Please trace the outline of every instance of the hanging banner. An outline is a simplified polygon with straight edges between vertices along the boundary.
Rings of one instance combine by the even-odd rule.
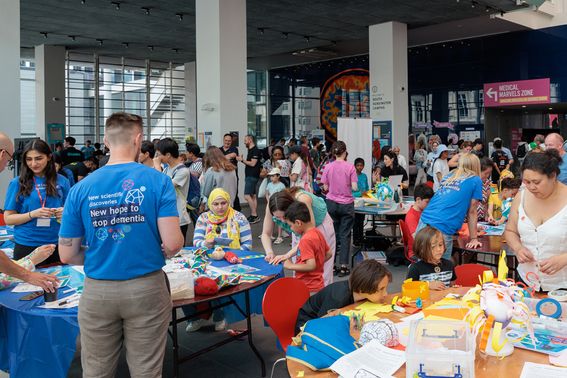
[[[508,106],[515,105],[544,104],[550,103],[550,78],[538,79],[484,84],[484,107],[490,107]]]

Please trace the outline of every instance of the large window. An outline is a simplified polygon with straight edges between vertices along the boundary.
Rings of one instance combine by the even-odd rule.
[[[21,104],[20,108],[21,112],[21,126],[20,131],[22,137],[34,137],[36,134],[36,123],[35,78],[35,64],[33,59],[22,59],[20,62],[20,90]]]
[[[484,118],[484,107],[482,90],[470,90],[466,91],[449,91],[448,96],[449,122],[456,124],[479,124],[483,122]]]
[[[260,148],[265,147],[267,142],[267,100],[266,71],[258,71],[248,70],[247,75],[247,133],[254,135],[257,139],[257,143]]]
[[[101,141],[104,133],[104,124],[107,117],[116,111],[124,111],[140,115],[144,119],[146,139],[171,137],[182,143],[186,137],[185,112],[185,88],[184,65],[178,66],[172,64],[125,59],[68,54],[66,77],[67,103],[66,110],[66,133],[75,137],[80,145],[86,140]]]

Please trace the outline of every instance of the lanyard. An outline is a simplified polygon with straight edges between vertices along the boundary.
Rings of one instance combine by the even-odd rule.
[[[36,181],[35,177],[33,177],[35,188],[37,192],[40,202],[42,208],[44,208],[45,207],[47,198],[44,199],[42,197],[38,186]],[[47,193],[46,196],[47,197]]]

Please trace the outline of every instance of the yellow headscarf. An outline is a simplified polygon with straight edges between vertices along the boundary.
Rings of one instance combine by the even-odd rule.
[[[209,220],[206,231],[206,238],[214,237],[219,237],[221,233],[217,233],[217,225],[226,224],[227,231],[227,235],[232,241],[228,247],[232,249],[240,249],[240,224],[234,219],[236,211],[232,208],[230,194],[223,189],[219,188],[215,188],[210,194],[207,201],[209,209],[208,220]],[[226,213],[219,215],[215,214],[212,209],[212,203],[219,198],[224,198],[229,204],[229,206]]]

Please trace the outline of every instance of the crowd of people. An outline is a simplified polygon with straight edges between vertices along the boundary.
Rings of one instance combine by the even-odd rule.
[[[83,368],[87,377],[99,374],[101,368],[115,363],[121,342],[126,346],[131,372],[160,372],[171,308],[167,280],[161,269],[166,258],[175,255],[187,242],[189,234],[195,247],[213,248],[219,240],[228,240],[226,247],[251,251],[254,239],[250,225],[259,222],[258,198],[267,199],[260,238],[268,263],[281,264],[307,285],[312,296],[302,309],[297,324],[363,298],[380,303],[392,276],[380,263],[365,261],[350,273],[351,244],[363,241],[364,215],[355,214],[355,199],[386,178],[401,175],[401,188],[406,195],[411,191],[415,200],[405,218],[414,242],[410,247],[408,278],[430,282],[432,291],[453,285],[456,277],[452,255],[453,236],[467,223],[470,239],[468,248],[479,248],[478,221],[506,225],[505,238],[520,263],[518,270],[524,281],[526,272],[539,272],[539,286],[544,291],[567,287],[567,251],[564,228],[567,223],[567,165],[562,137],[557,133],[538,140],[521,159],[519,169],[514,169],[514,158],[497,137],[487,158],[483,141],[463,142],[449,148],[437,135],[419,136],[409,157],[400,156],[400,148],[374,144],[372,161],[366,162],[358,156],[349,156],[348,146],[341,140],[326,146],[317,138],[272,142],[264,149],[258,148],[254,135],[245,135],[246,156],[240,153],[232,134],[224,134],[221,147],[211,146],[203,153],[198,145],[188,141],[183,150],[173,138],[144,140],[141,117],[119,112],[106,119],[103,151],[100,144],[87,141],[79,151],[72,136],[53,148],[39,138],[27,144],[21,154],[21,174],[10,182],[5,201],[4,217],[6,224],[14,226],[14,262],[0,252],[0,288],[20,279],[53,291],[57,277],[31,271],[35,266],[62,262],[83,265],[86,277],[79,312]],[[0,133],[0,172],[14,154],[13,143]],[[249,215],[244,215],[239,200],[239,181],[243,179]],[[290,251],[276,256],[273,247],[291,236]],[[215,330],[227,328],[223,312],[214,311]],[[202,319],[188,323],[188,333],[200,328]],[[410,167],[417,169],[414,186],[410,186]],[[366,163],[373,165],[370,180],[363,172]],[[350,276],[349,281],[333,282],[333,276]],[[240,163],[244,169],[244,178],[237,174]],[[196,309],[183,308],[188,315]]]

